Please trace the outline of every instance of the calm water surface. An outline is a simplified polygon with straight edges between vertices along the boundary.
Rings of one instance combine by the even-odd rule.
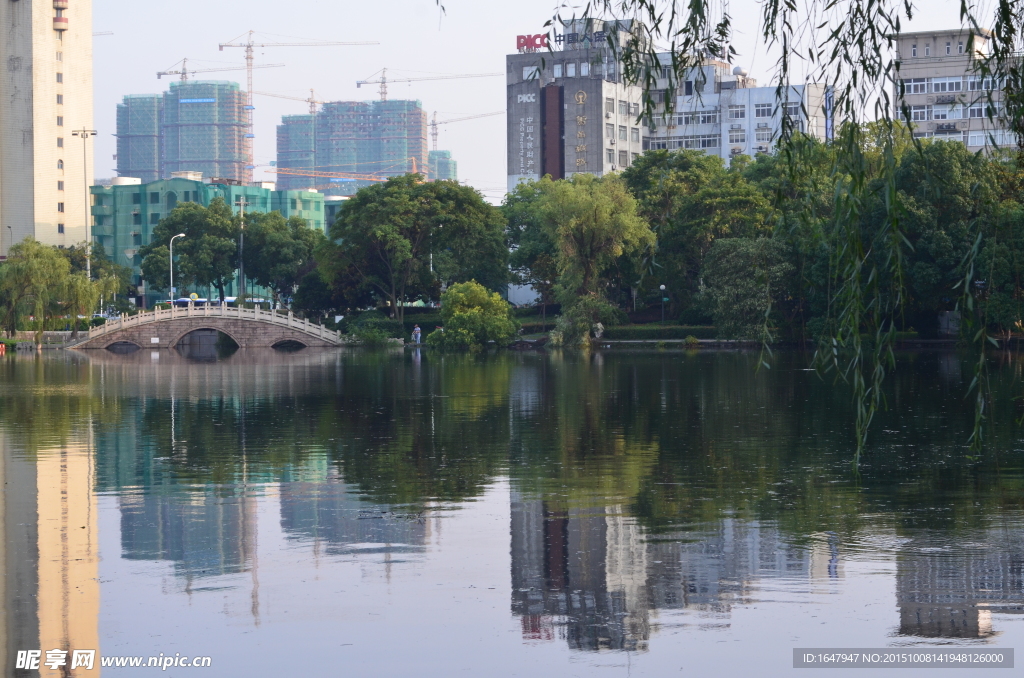
[[[330,351],[287,353],[243,350],[216,362],[191,361],[173,351],[10,356],[0,359],[0,448],[3,456],[4,608],[0,657],[9,675],[18,649],[98,649],[101,655],[209,655],[211,676],[772,676],[791,675],[792,647],[1024,647],[1024,432],[1013,421],[1023,413],[1020,360],[1014,355],[992,356],[992,382],[997,398],[984,452],[973,457],[965,445],[974,410],[963,394],[969,359],[950,353],[904,354],[858,474],[851,471],[850,401],[845,390],[806,371],[807,355],[779,354],[772,370],[755,371],[757,354],[660,352],[468,356]],[[108,675],[151,675],[155,669],[103,669]],[[196,670],[171,668],[163,675],[196,675]]]

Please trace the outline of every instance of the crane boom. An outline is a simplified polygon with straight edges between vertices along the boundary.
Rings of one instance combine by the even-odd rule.
[[[506,111],[499,111],[473,115],[443,120],[438,120],[436,110],[430,123],[433,146],[433,150],[437,151],[438,133],[438,129],[439,125],[487,117],[504,114]]]
[[[158,72],[157,75],[158,79],[165,75],[180,75],[182,81],[187,81],[190,74],[209,72],[220,72],[229,71],[246,70],[246,66],[200,69],[187,69],[187,58],[181,61],[182,67],[178,70],[170,70]],[[271,68],[284,67],[286,64],[268,64],[255,66],[253,68]]]
[[[453,79],[487,77],[503,76],[504,73],[455,74],[420,77],[388,79],[386,74],[387,68],[379,70],[380,76],[374,80],[372,75],[366,79],[357,81],[356,85],[358,89],[365,84],[378,84],[382,102],[387,100],[387,83],[427,81]]]
[[[247,72],[247,96],[248,132],[245,139],[247,157],[246,172],[246,181],[252,181],[252,171],[255,167],[253,156],[254,122],[253,115],[253,91],[254,47],[261,47],[332,46],[363,45],[375,45],[380,43],[375,41],[359,42],[333,42],[317,41],[286,43],[256,43],[253,38],[255,32],[250,30],[229,42],[219,44],[219,50],[223,51],[225,47],[231,47],[244,48]],[[247,36],[248,40],[238,42]]]

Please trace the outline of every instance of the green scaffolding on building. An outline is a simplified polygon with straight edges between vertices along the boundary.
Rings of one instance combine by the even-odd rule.
[[[284,116],[277,130],[277,164],[279,169],[330,174],[376,175],[381,177],[396,176],[415,171],[426,174],[428,170],[427,133],[427,115],[419,101],[398,100],[394,101],[346,102],[328,102],[315,114]],[[312,187],[341,195],[349,195],[372,181],[320,178],[279,173],[278,181],[281,188],[292,189]]]

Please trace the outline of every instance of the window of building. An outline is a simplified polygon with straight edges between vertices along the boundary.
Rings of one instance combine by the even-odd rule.
[[[605,98],[605,112],[614,114],[615,108],[615,100],[612,98]]]
[[[904,93],[907,94],[921,94],[927,92],[928,79],[924,78],[917,78],[913,79],[903,79]]]
[[[63,61],[63,54],[61,51],[57,51],[59,52],[56,52],[56,61],[61,62]]]
[[[942,78],[932,78],[932,93],[959,92],[962,88],[962,77],[944,77]]]
[[[65,224],[61,223],[57,223],[57,230],[58,234],[65,234]]]
[[[64,202],[61,202],[57,203],[57,210],[60,214],[65,212],[65,204]]]
[[[931,52],[931,45],[932,44],[928,43],[925,46],[925,56],[930,56]]]
[[[159,200],[160,196],[159,192],[149,192],[149,204],[159,204]]]
[[[64,120],[63,116],[57,116],[57,126],[63,126],[64,124]]]
[[[149,224],[155,225],[159,223],[160,217],[159,213],[151,213],[149,217]]]
[[[912,44],[911,49],[911,56],[913,57],[917,57],[917,46],[916,44]]]
[[[719,122],[717,110],[705,110],[703,111],[693,111],[676,117],[676,124],[690,125],[697,124],[716,124]]]
[[[616,63],[613,61],[611,61],[606,64],[608,77],[614,80],[616,71]]]
[[[716,134],[714,135],[692,135],[682,137],[682,147],[688,149],[718,148],[720,144],[720,136]],[[681,147],[677,145],[672,148],[678,148]]]
[[[141,225],[142,223],[142,217],[141,213],[137,212],[133,212],[133,225]]]
[[[59,148],[63,148],[64,146],[64,138],[62,137],[58,137],[57,140],[57,147]]]
[[[311,201],[309,200],[304,199],[303,201],[302,199],[302,209],[306,211],[310,210],[311,208]]]
[[[314,210],[315,211],[320,212],[322,207],[321,203],[317,202],[313,204]]]
[[[683,83],[684,87],[683,86],[685,96],[693,96],[693,81],[688,80]]]
[[[796,103],[786,103],[784,107],[785,115],[790,118],[799,118],[802,110],[802,105],[798,102]]]
[[[618,139],[622,141],[628,141],[627,131],[628,131],[626,126],[618,126]]]
[[[605,132],[606,138],[613,139],[615,134],[615,129],[614,125],[609,123],[605,125]]]
[[[629,115],[635,118],[639,117],[640,111],[640,107],[639,103],[629,103]]]
[[[980,102],[971,105],[968,109],[968,116],[966,117],[980,119],[991,117],[998,117],[998,107],[997,105]]]
[[[618,150],[618,163],[620,167],[624,167],[628,166],[628,151],[622,150]]]
[[[946,42],[945,45],[945,54],[947,55],[951,55],[952,53],[952,49],[951,42]]]
[[[57,168],[60,170],[63,170],[64,168],[64,163],[62,159],[59,159],[57,164]]]
[[[64,191],[65,189],[64,185],[64,181],[60,180],[58,180],[57,185],[58,185],[57,190],[60,191]]]
[[[773,104],[769,103],[755,103],[754,108],[755,118],[768,118],[772,116]]]
[[[968,77],[967,88],[968,91],[992,91],[997,89],[997,83],[995,79],[991,77],[984,77],[971,76]]]
[[[639,128],[630,128],[630,141],[633,143],[640,143],[640,132]]]
[[[958,41],[958,46],[957,51],[958,49],[958,54],[963,54],[964,52],[964,45],[963,41]]]
[[[945,106],[943,105],[938,105],[933,107],[933,119],[937,120],[958,119],[962,118],[962,108],[958,105]]]
[[[553,74],[555,78],[561,78],[563,75],[563,64],[555,64],[553,67]]]
[[[615,160],[615,151],[612,149],[606,149],[606,160],[608,164],[614,164]]]
[[[56,74],[56,82],[59,83],[63,83],[63,73],[59,72],[57,73]]]
[[[137,205],[142,203],[141,202],[141,195],[138,193],[133,193],[132,196],[132,203]]]
[[[566,77],[576,77],[576,63],[567,63],[565,67],[566,69]]]
[[[523,67],[523,81],[536,80],[539,76],[539,68],[535,66]]]
[[[631,163],[635,163],[639,157],[639,153],[631,153]]]
[[[755,132],[755,138],[757,142],[771,142],[773,138],[773,130],[770,128],[758,128]]]
[[[296,198],[292,198],[291,201],[291,209],[293,210],[297,210],[298,208],[298,201]]]
[[[728,108],[728,113],[729,119],[744,119],[746,115],[746,107],[743,105],[730,105]]]
[[[64,98],[62,94],[58,94],[56,95],[57,103],[58,105],[62,105],[64,102],[63,98]]]
[[[914,121],[925,121],[930,119],[930,106],[911,106],[911,119]]]
[[[619,115],[624,115],[622,116],[628,115],[628,103],[622,100],[618,100],[618,111]]]
[[[580,77],[589,77],[590,73],[590,66],[589,62],[582,62],[580,65]]]
[[[661,68],[661,79],[669,79],[672,73],[672,67],[663,65]]]
[[[746,142],[746,135],[745,130],[729,130],[729,144],[742,144]]]

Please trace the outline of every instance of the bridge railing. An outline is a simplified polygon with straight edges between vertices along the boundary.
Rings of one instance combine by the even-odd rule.
[[[132,316],[123,315],[118,318],[110,319],[103,325],[90,328],[87,336],[82,338],[77,344],[118,331],[151,323],[179,319],[208,317],[263,322],[285,326],[326,341],[341,342],[341,333],[330,330],[322,325],[311,323],[306,319],[295,318],[291,310],[285,315],[273,310],[265,310],[258,308],[230,307],[225,304],[194,306],[190,304],[187,308],[156,309],[152,311],[144,311]]]

